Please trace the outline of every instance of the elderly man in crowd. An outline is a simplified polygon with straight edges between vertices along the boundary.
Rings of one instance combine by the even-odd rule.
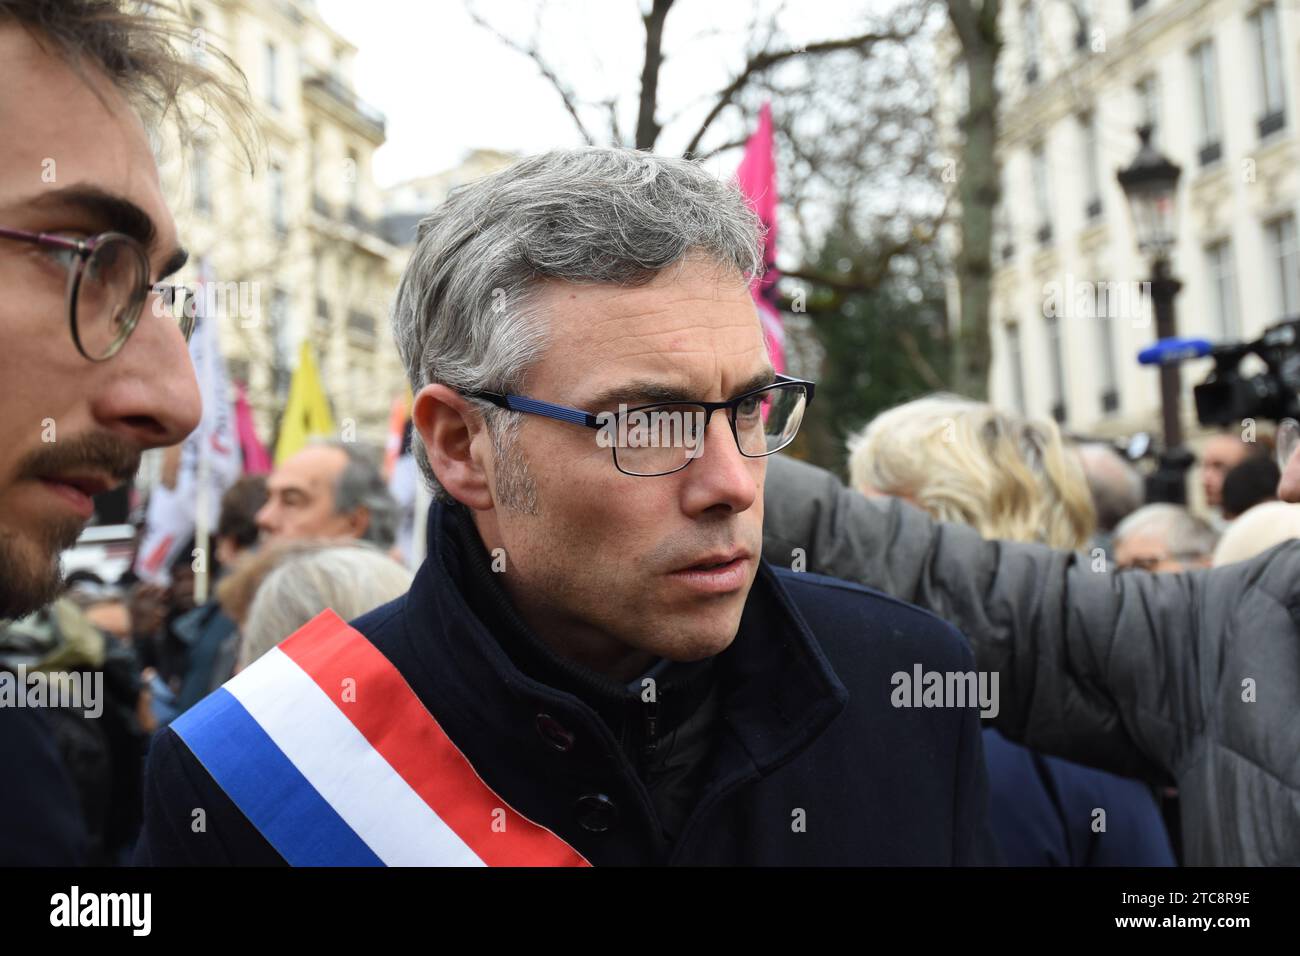
[[[966,642],[941,620],[863,588],[771,567],[760,560],[766,458],[793,441],[814,386],[773,372],[748,284],[760,265],[757,222],[739,194],[688,162],[625,149],[589,149],[541,154],[460,190],[424,222],[395,304],[395,333],[415,394],[416,454],[437,499],[429,515],[429,555],[406,596],[347,625],[327,612],[253,664],[156,739],[147,783],[145,832],[136,858],[154,863],[731,864],[971,864],[992,860],[978,713],[996,710],[996,690],[977,684]],[[207,809],[202,833],[189,825],[196,806]]]
[[[1144,506],[1127,517],[1116,529],[1113,541],[1113,550],[1117,568],[1121,570],[1139,569],[1156,572],[1167,572],[1209,567],[1218,536],[1207,522],[1177,504],[1158,503]]]
[[[279,541],[312,538],[351,538],[366,541],[386,550],[395,544],[398,519],[397,507],[373,458],[354,443],[338,441],[314,441],[276,467],[267,482],[268,499],[255,518],[264,541]]]

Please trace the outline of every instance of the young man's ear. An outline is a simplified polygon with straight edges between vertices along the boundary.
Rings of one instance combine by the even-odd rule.
[[[442,384],[429,384],[415,395],[412,412],[413,426],[424,447],[431,469],[443,487],[456,500],[475,510],[488,510],[494,505],[482,457],[483,443],[489,441],[481,414],[470,402],[454,390]]]

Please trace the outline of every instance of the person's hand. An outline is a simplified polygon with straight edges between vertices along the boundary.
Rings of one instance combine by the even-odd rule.
[[[165,586],[141,582],[132,589],[128,603],[131,622],[131,634],[136,640],[149,638],[161,628],[166,617],[168,590]]]
[[[152,735],[158,728],[158,721],[153,711],[153,693],[149,686],[156,674],[153,668],[146,668],[142,673],[142,684],[136,705],[136,714],[137,720],[143,732],[148,735]]]

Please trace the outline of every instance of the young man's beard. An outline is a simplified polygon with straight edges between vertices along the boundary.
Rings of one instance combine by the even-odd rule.
[[[22,538],[0,527],[0,620],[15,619],[34,612],[52,601],[61,591],[64,584],[60,554],[75,543],[86,522],[71,517],[46,526],[38,538]]]

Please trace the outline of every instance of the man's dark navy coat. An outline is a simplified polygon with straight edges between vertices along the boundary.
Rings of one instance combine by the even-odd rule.
[[[960,865],[998,862],[987,820],[987,791],[978,712],[969,708],[896,708],[890,704],[895,672],[974,670],[973,654],[956,630],[927,612],[855,584],[761,565],[733,644],[712,661],[719,693],[708,746],[691,804],[669,828],[622,743],[588,702],[521,672],[479,610],[504,601],[504,592],[475,571],[456,530],[463,522],[455,509],[434,505],[429,518],[430,553],[407,595],[352,622],[397,668],[487,785],[519,813],[554,832],[595,865],[685,864],[794,865]],[[277,864],[283,860],[223,793],[172,730],[163,730],[154,741],[147,774],[145,825],[135,862],[146,864]],[[205,810],[206,828],[194,833],[194,810]]]

